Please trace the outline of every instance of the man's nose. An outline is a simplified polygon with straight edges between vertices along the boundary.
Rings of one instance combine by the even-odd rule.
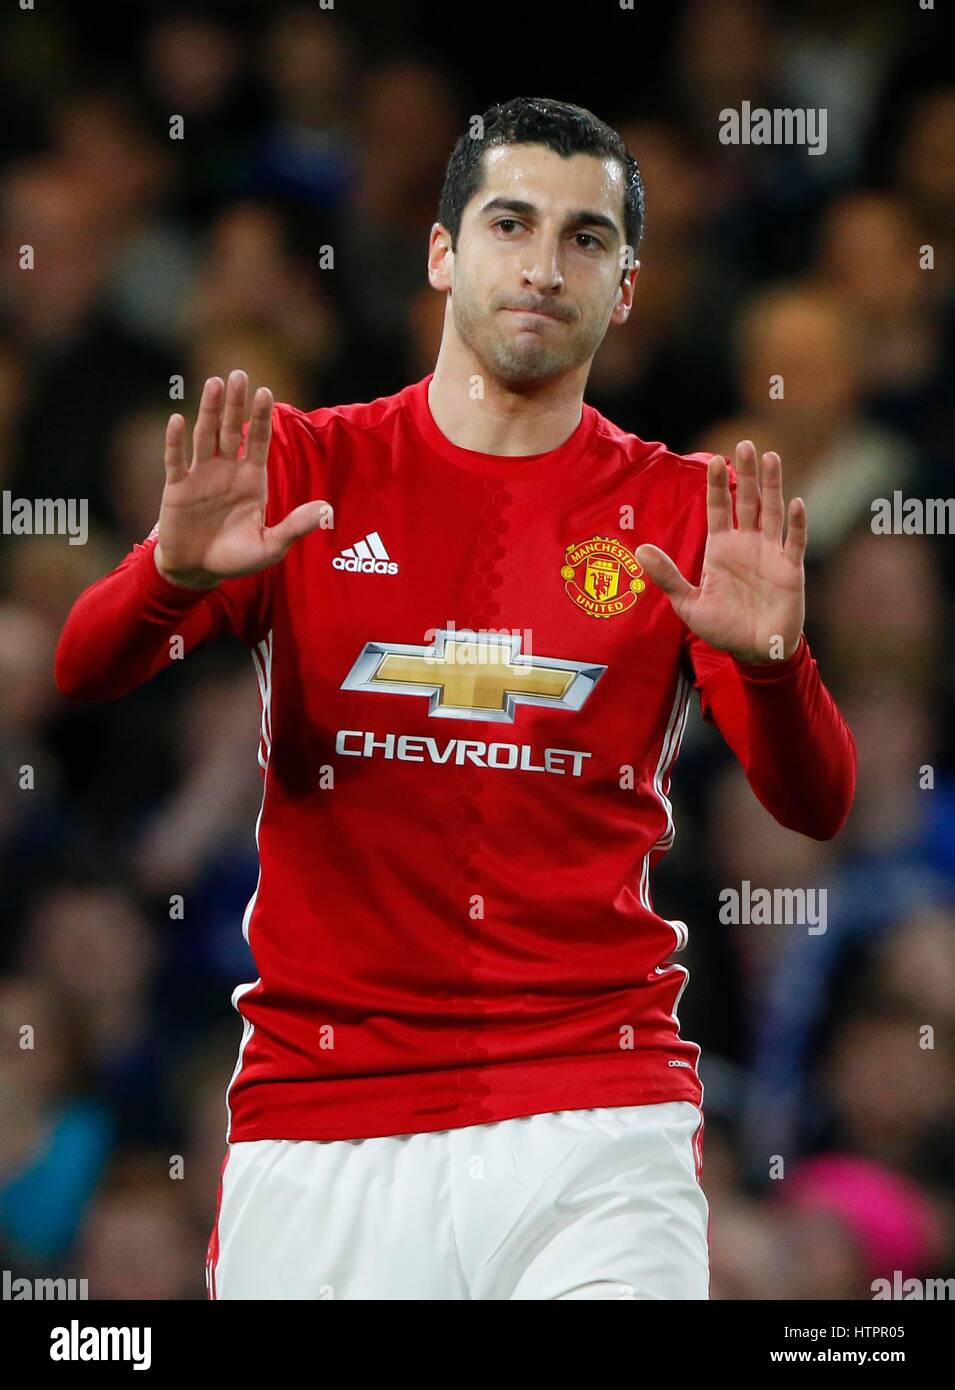
[[[526,281],[540,292],[553,292],[563,288],[563,280],[558,241],[539,239],[535,241],[532,258],[526,265],[523,273]]]

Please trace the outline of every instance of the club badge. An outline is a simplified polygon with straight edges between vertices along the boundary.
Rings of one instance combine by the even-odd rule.
[[[632,607],[646,587],[642,569],[632,552],[614,538],[595,536],[589,540],[568,546],[564,562],[560,572],[566,592],[580,611],[594,618],[607,618],[625,613]]]

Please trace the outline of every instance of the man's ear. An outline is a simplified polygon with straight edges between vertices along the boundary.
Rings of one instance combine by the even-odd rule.
[[[635,290],[635,285],[641,266],[639,261],[634,261],[629,267],[625,269],[618,290],[618,299],[611,316],[610,323],[615,324],[621,324],[627,321],[632,307]]]
[[[441,223],[435,223],[432,227],[429,239],[428,264],[428,276],[430,285],[437,290],[446,291],[452,289],[454,254],[451,235]]]

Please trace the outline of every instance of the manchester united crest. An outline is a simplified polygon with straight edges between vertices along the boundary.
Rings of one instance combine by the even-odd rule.
[[[568,546],[561,574],[566,592],[580,610],[592,618],[607,618],[619,615],[629,610],[646,587],[642,569],[632,552],[618,541],[608,537],[595,536],[589,540]]]

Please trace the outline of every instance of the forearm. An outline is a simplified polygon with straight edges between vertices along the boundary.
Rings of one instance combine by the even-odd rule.
[[[188,589],[171,584],[158,573],[153,559],[154,539],[135,547],[115,570],[86,589],[76,601],[66,621],[56,649],[54,670],[57,686],[63,694],[77,699],[106,700],[116,699],[148,680],[173,659],[214,635],[222,624],[222,608],[214,597],[215,591]]]
[[[758,799],[782,826],[822,841],[831,838],[842,828],[851,808],[855,790],[857,755],[854,740],[831,694],[824,685],[804,636],[792,657],[786,663],[772,662],[749,666],[730,659],[713,663],[701,686],[707,717],[712,719],[735,752]]]

